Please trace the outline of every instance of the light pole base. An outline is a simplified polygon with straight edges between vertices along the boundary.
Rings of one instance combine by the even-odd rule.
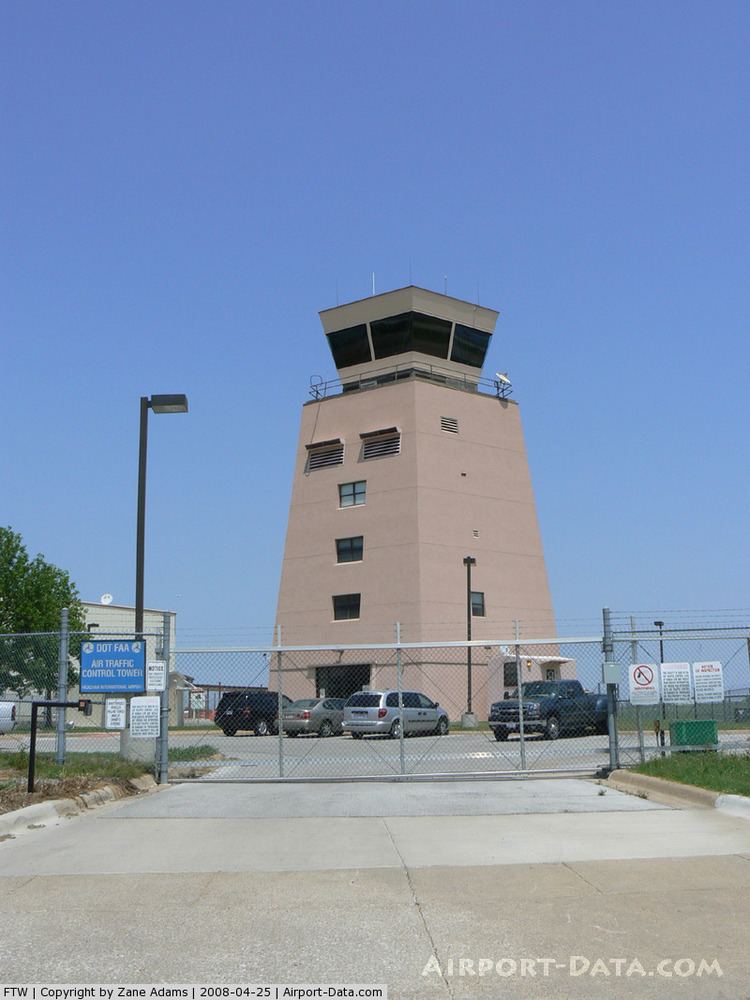
[[[156,740],[153,738],[132,738],[127,730],[120,731],[120,755],[122,758],[139,762],[146,764],[153,764],[156,758]]]
[[[467,729],[474,729],[478,726],[476,715],[472,712],[467,712],[462,714],[461,721],[462,728]]]

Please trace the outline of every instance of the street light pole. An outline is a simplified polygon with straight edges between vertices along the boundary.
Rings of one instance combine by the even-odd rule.
[[[135,606],[135,637],[142,641],[143,637],[144,579],[145,529],[145,505],[147,461],[148,414],[150,402],[149,397],[141,397],[140,402],[139,460],[138,469],[138,481],[136,557]]]
[[[144,593],[145,514],[147,457],[148,419],[148,412],[150,408],[156,413],[181,413],[189,411],[187,396],[183,394],[155,395],[149,397],[140,397],[140,418],[138,484],[136,546],[135,618],[135,637],[143,641]]]
[[[467,678],[467,714],[472,715],[472,648],[470,644],[472,637],[472,619],[471,574],[472,566],[476,565],[476,558],[468,556],[462,560],[467,570]]]
[[[660,669],[660,679],[661,713],[662,722],[660,732],[660,743],[661,747],[665,747],[665,734],[666,708],[663,695],[662,684],[662,666],[664,662],[663,631],[664,621],[656,620],[653,624],[659,629]]]

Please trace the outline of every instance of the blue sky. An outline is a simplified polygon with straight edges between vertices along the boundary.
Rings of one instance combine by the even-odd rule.
[[[156,392],[186,392],[190,415],[152,418],[150,429],[146,604],[177,609],[181,634],[248,640],[273,622],[300,409],[312,374],[335,375],[316,312],[368,294],[373,270],[379,291],[413,283],[475,299],[502,312],[485,371],[509,370],[523,418],[555,607],[563,633],[590,632],[603,605],[644,616],[733,609],[721,619],[746,620],[748,565],[748,344],[750,8],[745,2],[519,3],[183,3],[8,3],[3,11],[0,410],[0,521],[21,532],[30,550],[70,570],[85,600],[109,590],[119,604],[133,602],[138,397]]]

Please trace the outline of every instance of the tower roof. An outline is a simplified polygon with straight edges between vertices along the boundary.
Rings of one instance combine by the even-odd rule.
[[[321,311],[319,315],[338,371],[359,375],[397,363],[425,363],[469,375],[479,376],[498,315],[497,311],[446,295],[413,286],[409,286]]]

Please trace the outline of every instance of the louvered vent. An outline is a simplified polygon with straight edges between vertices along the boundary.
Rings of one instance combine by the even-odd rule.
[[[364,460],[400,454],[400,433],[396,432],[391,434],[365,439],[363,449],[363,458]]]
[[[441,430],[452,433],[459,433],[459,427],[457,418],[443,416],[441,419]]]
[[[339,440],[334,440],[316,444],[308,445],[308,471],[314,471],[323,468],[331,467],[343,464],[344,456],[344,443]]]

